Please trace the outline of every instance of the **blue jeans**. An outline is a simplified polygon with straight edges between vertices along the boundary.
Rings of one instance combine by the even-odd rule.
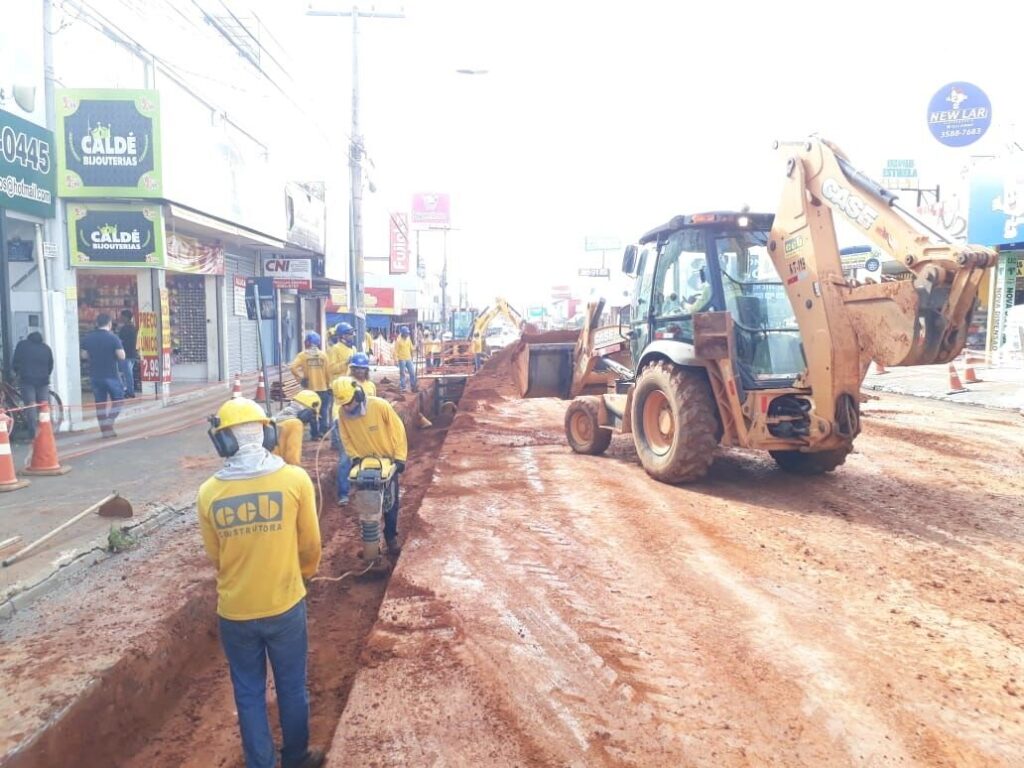
[[[266,666],[268,657],[273,671],[279,710],[279,718],[283,740],[281,762],[283,768],[292,768],[300,764],[307,756],[309,736],[309,703],[307,685],[307,610],[305,598],[287,611],[274,617],[244,621],[219,619],[221,643],[229,665],[246,764],[246,768],[274,768],[276,761],[273,740],[269,726],[266,701]]]
[[[390,539],[397,536],[397,524],[399,508],[399,477],[396,473],[392,482],[394,491],[393,498],[393,503],[390,508],[384,511],[384,534],[386,539]]]
[[[126,397],[135,397],[135,382],[134,375],[136,359],[127,358],[120,362],[120,370]]]
[[[96,411],[101,430],[105,432],[112,430],[115,421],[121,410],[124,394],[124,390],[120,378],[111,377],[109,378],[91,378],[91,385],[96,405]],[[110,400],[109,409],[106,403]]]
[[[333,401],[333,395],[331,390],[317,392],[321,402],[318,420],[313,421],[310,425],[311,437],[314,439],[318,439],[326,435],[332,424],[331,414]]]
[[[479,371],[482,365],[483,359],[483,353],[474,353],[474,371]]]
[[[339,499],[349,496],[350,490],[350,484],[349,473],[351,469],[352,463],[351,459],[348,455],[343,446],[341,446],[339,456],[337,471],[337,494]],[[337,425],[334,429],[337,430]]]
[[[411,384],[411,389],[415,390],[417,386],[415,368],[414,364],[412,360],[399,360],[398,364],[400,379],[400,390],[404,390],[406,385],[406,375],[407,373]]]

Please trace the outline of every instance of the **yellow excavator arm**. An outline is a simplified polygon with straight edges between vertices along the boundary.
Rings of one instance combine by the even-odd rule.
[[[491,323],[500,316],[504,319],[516,330],[520,330],[523,323],[523,318],[505,299],[498,297],[492,306],[484,310],[475,320],[472,332],[473,336],[478,334],[482,337]]]
[[[986,269],[995,265],[997,256],[990,248],[947,242],[937,233],[925,234],[907,220],[913,216],[899,208],[894,195],[855,169],[837,146],[825,140],[815,138],[781,145],[793,152],[787,162],[787,179],[771,232],[770,255],[785,285],[801,332],[807,364],[806,381],[796,384],[811,387],[820,405],[835,401],[840,392],[856,393],[872,359],[892,367],[950,362],[963,350],[979,287]],[[904,264],[913,279],[861,284],[844,278],[833,217],[839,215],[884,251]]]

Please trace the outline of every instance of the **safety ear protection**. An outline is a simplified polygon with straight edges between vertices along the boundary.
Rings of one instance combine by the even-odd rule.
[[[208,420],[211,426],[208,430],[208,434],[213,444],[218,455],[223,458],[227,458],[237,453],[239,447],[237,441],[228,429],[217,431],[220,426],[220,419],[215,416],[209,416]]]
[[[354,387],[355,392],[354,393],[353,400],[358,406],[366,401],[366,396],[364,391],[362,387],[358,385]]]
[[[273,451],[277,445],[278,439],[277,425],[273,422],[263,425],[263,447],[268,451]]]
[[[307,425],[311,423],[314,419],[314,411],[310,408],[304,408],[297,413],[297,418],[302,422]]]

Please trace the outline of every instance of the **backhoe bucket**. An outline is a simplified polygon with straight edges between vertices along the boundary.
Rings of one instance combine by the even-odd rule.
[[[550,397],[570,399],[573,373],[575,342],[563,342],[559,343],[526,343],[517,358],[517,366],[521,371],[525,370],[525,376],[520,374],[520,380],[526,383],[523,397],[529,398]]]

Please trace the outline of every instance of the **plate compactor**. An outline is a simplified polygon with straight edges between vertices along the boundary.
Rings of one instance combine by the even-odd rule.
[[[397,467],[390,458],[365,457],[354,462],[350,471],[351,491],[351,505],[358,517],[363,548],[362,558],[368,565],[378,561],[374,567],[386,570],[391,567],[389,561],[382,557],[384,549],[384,511],[392,506],[397,488],[395,481],[397,474]]]

